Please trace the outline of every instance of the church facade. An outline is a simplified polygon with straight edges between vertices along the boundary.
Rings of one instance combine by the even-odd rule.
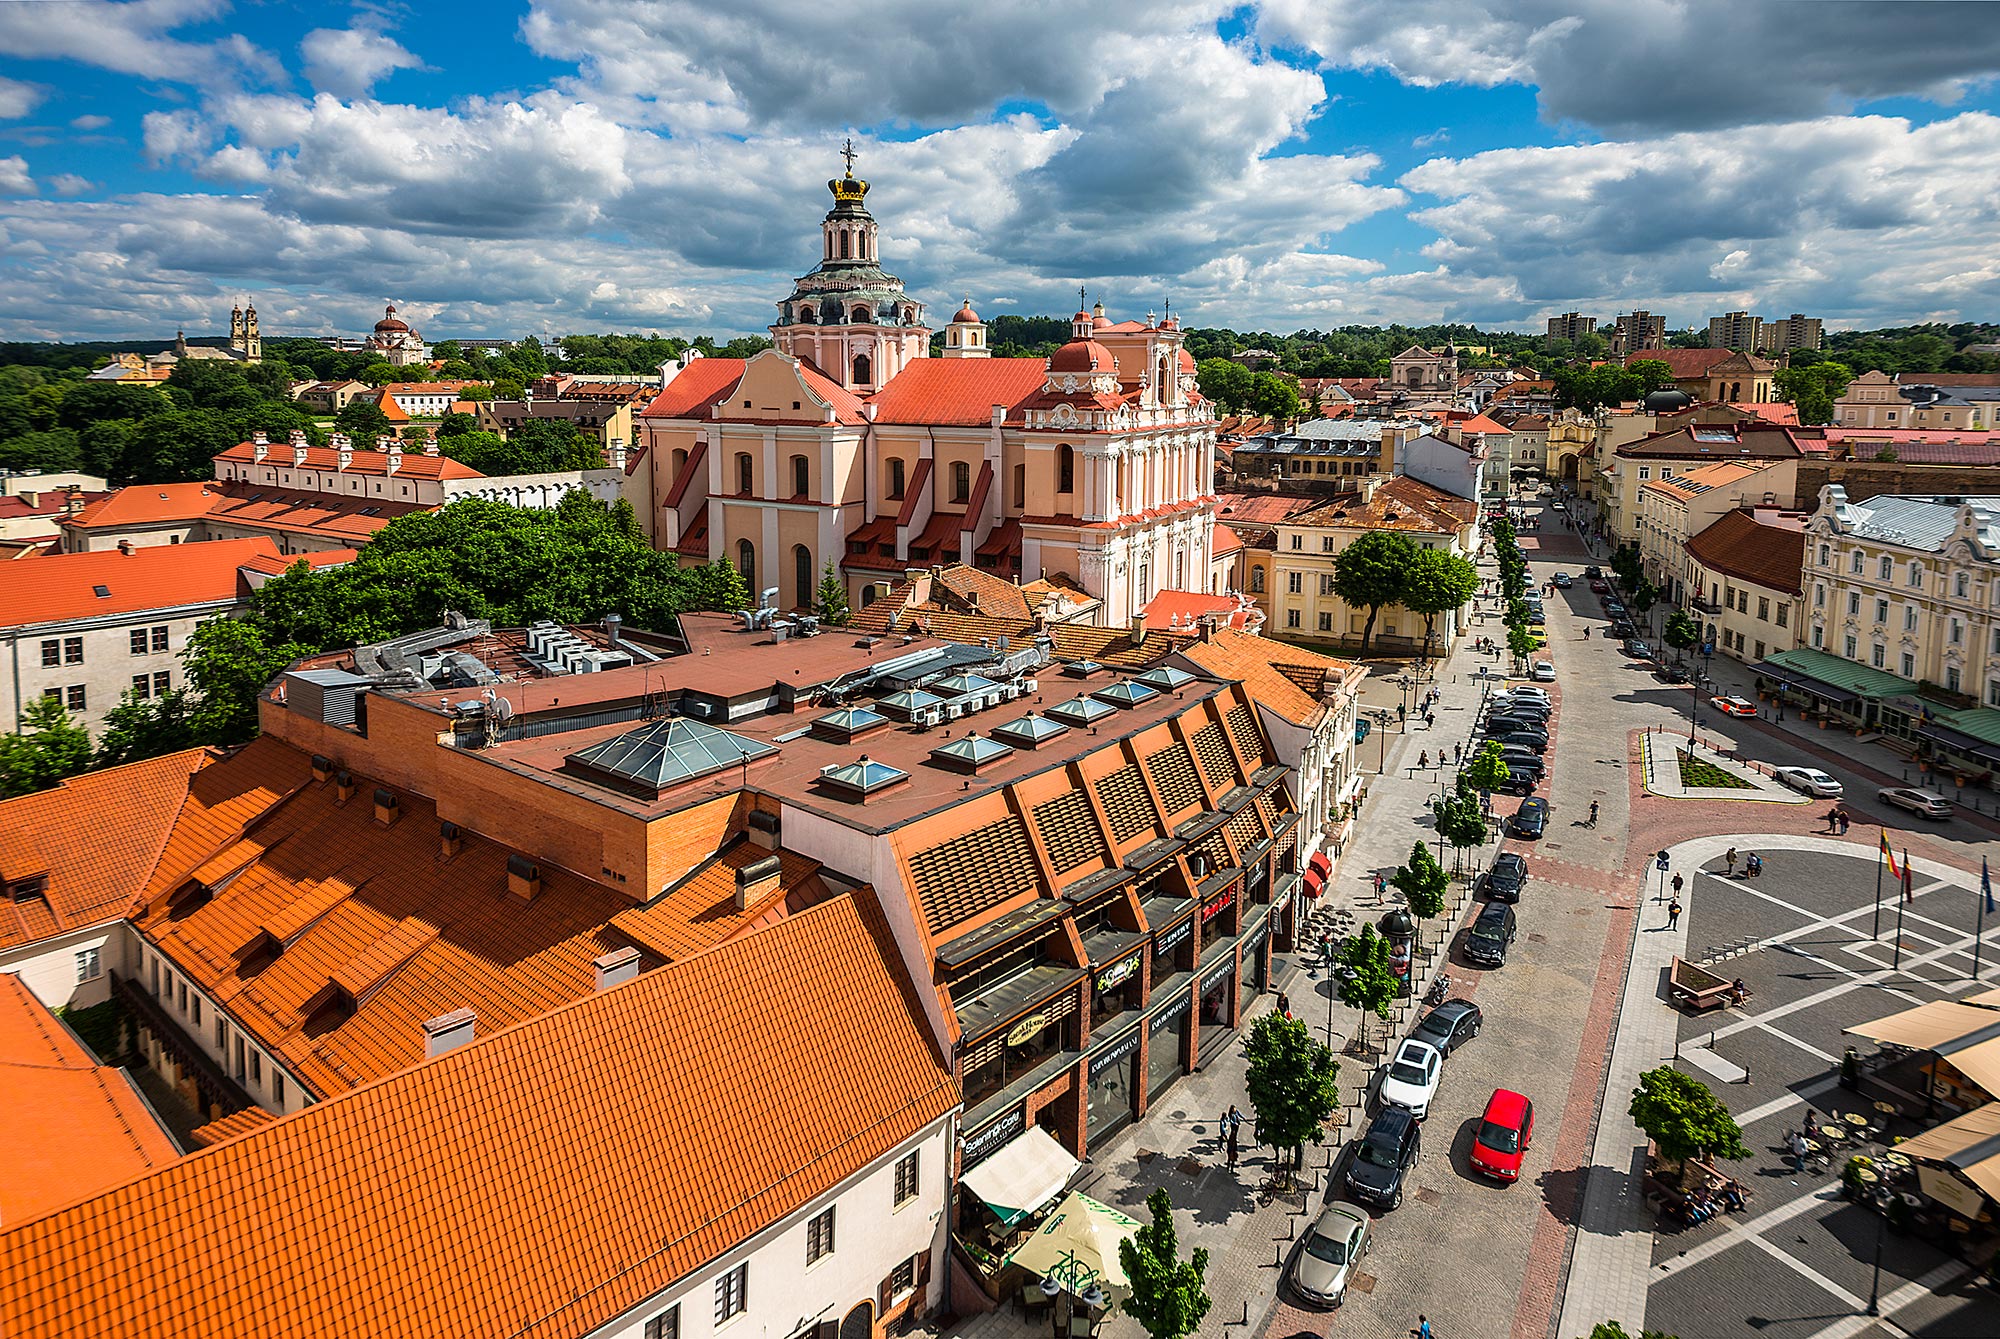
[[[944,329],[942,356],[933,356],[925,308],[879,265],[878,225],[865,206],[869,184],[854,177],[849,173],[828,183],[835,202],[823,220],[821,263],[796,281],[771,328],[776,347],[746,360],[691,356],[662,368],[664,388],[635,422],[651,499],[647,517],[655,543],[691,564],[725,558],[739,565],[755,595],[771,590],[779,608],[809,609],[828,562],[860,608],[912,569],[962,561],[1013,581],[1067,575],[1100,601],[1102,619],[1121,626],[1163,589],[1207,590],[1212,542],[1215,424],[1177,320],[1153,317],[1113,323],[1099,305],[1074,314],[1070,340],[1047,359],[992,358],[985,326],[967,299]]]

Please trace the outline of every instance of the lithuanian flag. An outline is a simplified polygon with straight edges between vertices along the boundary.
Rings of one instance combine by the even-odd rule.
[[[1881,832],[1881,852],[1886,861],[1890,873],[1899,881],[1903,879],[1905,875],[1904,867],[1899,864],[1895,854],[1887,838],[1886,829]]]

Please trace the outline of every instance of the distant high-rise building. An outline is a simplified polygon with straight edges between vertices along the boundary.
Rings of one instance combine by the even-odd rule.
[[[1821,318],[1807,317],[1797,312],[1781,320],[1774,319],[1763,321],[1757,347],[1766,351],[1780,353],[1796,350],[1817,350],[1822,347],[1823,329]]]
[[[1765,325],[1762,319],[1739,310],[1708,319],[1707,341],[1708,347],[1743,350],[1760,349]]]
[[[1595,333],[1596,318],[1583,316],[1573,310],[1555,318],[1549,318],[1546,324],[1546,337],[1551,340],[1574,341],[1583,335]]]
[[[1644,309],[1616,317],[1615,330],[1612,339],[1612,351],[1614,355],[1622,355],[1642,349],[1664,347],[1666,334],[1664,317],[1655,315]]]

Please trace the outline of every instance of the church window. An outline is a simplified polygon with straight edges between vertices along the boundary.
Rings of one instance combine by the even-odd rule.
[[[871,324],[871,314],[867,308],[862,306],[855,306],[850,313],[850,320],[857,324]]]
[[[852,379],[855,385],[866,385],[872,382],[872,368],[870,359],[866,354],[855,355],[852,365]]]
[[[851,259],[851,235],[844,231],[840,235],[840,255],[842,259]]]
[[[808,458],[803,455],[795,455],[790,458],[793,481],[793,495],[802,497],[810,494],[810,474]]]
[[[812,556],[808,548],[802,544],[793,546],[793,557],[796,595],[794,603],[795,608],[808,608],[812,606],[814,593]]]
[[[960,461],[952,464],[952,493],[951,500],[955,503],[964,503],[969,500],[970,486],[970,468],[968,462]]]
[[[891,458],[888,462],[889,489],[888,496],[890,500],[902,500],[905,495],[905,465],[901,458]]]
[[[756,566],[755,546],[746,538],[739,541],[737,563],[746,587],[750,593],[753,603],[757,601]]]
[[[1057,492],[1061,494],[1074,493],[1075,453],[1073,447],[1066,443],[1058,446],[1057,455],[1057,467],[1058,477]]]
[[[737,492],[747,495],[754,492],[754,473],[752,459],[748,452],[738,452],[735,457],[737,470],[738,484]]]

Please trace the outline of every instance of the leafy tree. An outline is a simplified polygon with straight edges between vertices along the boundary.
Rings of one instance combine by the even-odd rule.
[[[90,763],[90,744],[87,729],[71,720],[59,699],[49,696],[32,699],[21,712],[21,730],[0,736],[0,799],[16,797],[47,789],[87,769]]]
[[[1524,625],[1514,625],[1507,628],[1506,645],[1517,664],[1525,662],[1538,646],[1536,640]]]
[[[637,518],[635,509],[627,498],[620,497],[610,507],[613,526],[628,540],[636,546],[649,547],[649,540]]]
[[[1488,837],[1487,821],[1476,794],[1465,782],[1461,771],[1457,791],[1454,795],[1434,800],[1432,806],[1436,828],[1441,838],[1453,848],[1455,869],[1463,866],[1463,851],[1482,845]],[[1416,913],[1427,918],[1442,911],[1443,873],[1441,867],[1438,871],[1439,884],[1435,895],[1438,911],[1421,911]]]
[[[1284,377],[1267,372],[1259,372],[1252,376],[1246,405],[1253,413],[1280,423],[1288,423],[1298,418],[1303,407],[1296,386]]]
[[[1260,1142],[1293,1151],[1295,1164],[1302,1164],[1304,1144],[1317,1140],[1326,1122],[1339,1110],[1338,1063],[1330,1048],[1314,1040],[1303,1022],[1275,1012],[1256,1018],[1244,1040],[1247,1091],[1256,1116]]]
[[[1424,842],[1418,840],[1413,846],[1409,860],[1397,869],[1390,881],[1402,894],[1412,915],[1427,920],[1440,915],[1444,908],[1444,894],[1449,883],[1445,873]],[[1455,799],[1434,802],[1439,805],[1455,803]]]
[[[1390,1006],[1398,994],[1399,983],[1390,966],[1388,940],[1377,933],[1373,926],[1364,923],[1358,933],[1347,938],[1338,955],[1338,964],[1347,970],[1338,975],[1338,997],[1341,1003],[1362,1011],[1362,1034],[1364,1037],[1366,1016],[1370,1011],[1386,1022],[1390,1016]]]
[[[350,437],[358,448],[374,449],[378,437],[393,434],[393,426],[387,416],[375,401],[358,396],[334,416],[335,426]]]
[[[1405,572],[1400,604],[1424,618],[1425,628],[1424,645],[1427,650],[1432,642],[1436,617],[1440,614],[1462,608],[1471,601],[1478,589],[1479,577],[1475,565],[1465,558],[1441,548],[1418,548]]]
[[[1698,1155],[1736,1160],[1750,1157],[1750,1150],[1742,1143],[1741,1130],[1728,1109],[1704,1083],[1665,1064],[1642,1074],[1628,1110],[1637,1127],[1656,1144],[1663,1159],[1684,1165]]]
[[[1154,1189],[1146,1202],[1153,1221],[1119,1243],[1120,1263],[1131,1287],[1122,1309],[1137,1320],[1152,1339],[1180,1339],[1197,1331],[1212,1303],[1203,1283],[1210,1253],[1204,1248],[1195,1248],[1189,1261],[1180,1260],[1171,1202],[1165,1189]]]
[[[1700,642],[1700,626],[1685,611],[1676,609],[1668,616],[1662,638],[1668,646],[1684,653]]]
[[[1334,590],[1347,605],[1367,608],[1360,653],[1367,656],[1380,608],[1401,601],[1406,589],[1406,576],[1419,550],[1408,537],[1398,533],[1378,530],[1366,533],[1341,552],[1335,559]]]
[[[1622,544],[1611,553],[1609,562],[1615,581],[1628,595],[1637,589],[1644,579],[1639,550],[1635,544]]]
[[[1462,778],[1474,789],[1488,793],[1500,790],[1511,778],[1511,772],[1503,760],[1503,748],[1497,741],[1489,740],[1482,743],[1461,772]]]
[[[1853,372],[1845,363],[1824,360],[1814,364],[1781,368],[1773,376],[1773,383],[1780,399],[1795,404],[1801,424],[1826,424],[1832,422],[1834,401],[1842,394],[1853,377]]]
[[[746,610],[751,608],[751,594],[741,572],[734,563],[725,558],[717,558],[707,566],[713,588],[716,593],[713,607],[728,611]]]
[[[1640,396],[1661,388],[1673,386],[1674,379],[1671,365],[1665,361],[1656,359],[1638,359],[1628,364],[1626,371],[1637,379],[1636,393]]]
[[[1247,369],[1225,358],[1217,357],[1197,362],[1197,386],[1203,396],[1217,404],[1232,414],[1240,414],[1249,402],[1253,388],[1253,376]]]
[[[191,747],[196,742],[185,692],[176,690],[145,700],[129,690],[105,716],[93,767],[108,767],[150,759]]]
[[[1633,1336],[1616,1321],[1608,1321],[1596,1324],[1587,1339],[1677,1339],[1664,1331],[1643,1328],[1637,1336]]]
[[[436,436],[440,439],[464,435],[479,431],[475,415],[458,412],[448,412],[440,417],[436,429]]]
[[[834,626],[845,626],[849,621],[851,612],[845,586],[835,569],[834,564],[830,558],[825,564],[817,595],[817,613],[822,622]]]
[[[195,701],[187,716],[197,742],[227,746],[247,741],[258,733],[257,699],[268,683],[287,665],[314,649],[294,644],[269,645],[260,627],[250,620],[223,618],[200,624],[190,636],[183,657],[189,687]]]

